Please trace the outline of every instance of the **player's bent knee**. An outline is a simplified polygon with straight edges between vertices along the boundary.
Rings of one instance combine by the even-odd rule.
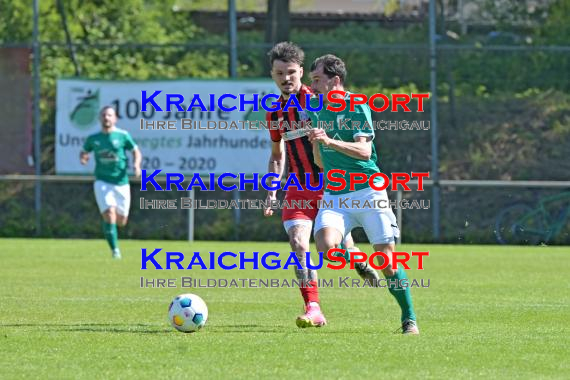
[[[391,265],[390,265],[383,269],[382,271],[383,275],[387,277],[392,277],[396,275],[397,271],[393,269]]]
[[[125,225],[126,224],[128,220],[128,216],[122,214],[117,212],[117,217],[116,215],[117,223],[117,224],[121,225]]]
[[[324,252],[329,250],[338,246],[342,240],[342,234],[334,229],[326,228],[317,231],[315,238],[318,251]]]
[[[335,248],[335,246],[327,242],[317,242],[317,250],[320,252],[325,252],[325,253],[330,249]]]
[[[290,237],[289,241],[292,249],[296,252],[307,251],[309,248],[309,242],[304,236],[294,235]]]
[[[101,214],[103,219],[108,223],[116,223],[116,213],[114,209],[114,208],[111,207],[106,210]]]
[[[321,239],[317,238],[316,240],[317,250],[320,252],[324,252],[328,251],[328,250],[336,247],[336,244],[334,244],[333,239],[322,237]]]
[[[304,252],[310,249],[310,230],[307,230],[304,226],[298,225],[292,227],[288,232],[289,238],[289,242],[292,249],[297,252]]]

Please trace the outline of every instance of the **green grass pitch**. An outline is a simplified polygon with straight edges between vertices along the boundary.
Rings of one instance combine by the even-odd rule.
[[[204,378],[409,378],[568,378],[570,374],[570,249],[566,247],[518,247],[431,245],[401,245],[398,250],[430,250],[430,256],[424,260],[425,270],[408,270],[410,278],[430,280],[430,287],[412,289],[421,336],[403,336],[394,332],[399,326],[399,309],[387,289],[333,287],[321,289],[321,300],[329,325],[320,329],[298,329],[294,322],[302,303],[298,288],[180,289],[180,277],[209,278],[294,278],[293,270],[140,271],[140,248],[161,248],[190,255],[195,250],[271,251],[288,252],[288,243],[198,242],[121,241],[124,260],[112,261],[104,240],[57,240],[1,239],[0,292],[0,378]],[[167,320],[167,308],[172,297],[185,292],[197,293],[208,303],[210,316],[206,327],[198,333],[184,334],[172,329]],[[173,289],[139,288],[140,276],[148,278],[176,278],[178,287]],[[340,276],[357,276],[348,270],[321,269],[320,278],[336,279]]]

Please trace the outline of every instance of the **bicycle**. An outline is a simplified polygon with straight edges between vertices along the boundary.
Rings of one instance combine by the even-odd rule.
[[[538,206],[534,208],[525,203],[516,203],[502,210],[498,215],[495,222],[495,228],[494,232],[497,242],[501,244],[523,244],[536,245],[540,243],[547,243],[553,239],[563,230],[570,216],[570,192],[567,192],[542,198],[538,202]]]

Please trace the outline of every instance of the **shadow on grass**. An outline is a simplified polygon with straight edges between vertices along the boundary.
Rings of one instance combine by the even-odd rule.
[[[5,327],[36,327],[44,331],[90,332],[107,333],[122,333],[145,334],[161,334],[175,332],[175,330],[173,329],[160,328],[152,325],[141,324],[125,325],[98,323],[91,323],[86,324],[82,323],[78,324],[45,324],[39,323],[35,324],[27,323],[16,323],[14,324],[0,324],[0,328]]]
[[[279,331],[282,329],[278,326],[270,326],[254,324],[231,324],[229,325],[213,325],[208,329],[209,333],[265,333],[274,333]]]
[[[76,332],[109,333],[144,334],[179,334],[174,328],[162,328],[159,326],[147,324],[139,324],[125,325],[106,323],[51,324],[33,323],[14,323],[12,324],[0,324],[0,328],[6,328],[33,327],[43,331]],[[334,330],[326,327],[324,328],[299,329],[294,325],[287,327],[280,325],[242,324],[236,324],[218,325],[207,325],[204,329],[209,334],[243,333],[250,334],[270,334],[295,333],[302,331],[310,330],[315,332],[320,331],[330,334],[338,334],[342,335],[358,333],[358,331]]]
[[[343,330],[332,330],[326,327],[322,328],[310,328],[304,329],[298,328],[294,323],[286,326],[282,325],[272,325],[250,324],[239,324],[217,325],[205,326],[209,333],[223,333],[221,334],[230,333],[264,333],[281,334],[285,333],[288,334],[306,331],[314,331],[315,334],[318,331],[326,332],[328,334],[348,334],[348,332]],[[350,332],[351,333],[357,332],[359,331]]]

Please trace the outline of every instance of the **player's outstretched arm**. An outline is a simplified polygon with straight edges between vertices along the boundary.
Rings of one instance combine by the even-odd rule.
[[[142,154],[139,148],[137,147],[136,146],[133,150],[133,163],[134,173],[137,178],[141,176],[141,170]]]
[[[80,162],[82,165],[86,165],[88,163],[90,156],[88,152],[82,151],[80,153]]]
[[[284,171],[285,159],[285,151],[284,140],[276,141],[272,142],[272,149],[269,161],[268,168],[268,172],[277,173],[279,177],[275,179],[280,181],[282,177]],[[269,202],[276,199],[276,191],[268,191],[268,193],[266,201]],[[263,210],[265,216],[269,216],[273,215],[273,211],[270,207]]]
[[[360,136],[355,138],[355,142],[347,142],[331,139],[329,139],[328,147],[354,158],[364,160],[369,160],[372,154],[372,147],[371,142],[368,137]]]
[[[309,140],[314,144],[320,143],[339,152],[354,158],[364,160],[370,159],[372,152],[372,146],[369,137],[361,136],[355,137],[355,142],[346,142],[329,138],[324,130],[320,129],[312,129],[309,134]]]

